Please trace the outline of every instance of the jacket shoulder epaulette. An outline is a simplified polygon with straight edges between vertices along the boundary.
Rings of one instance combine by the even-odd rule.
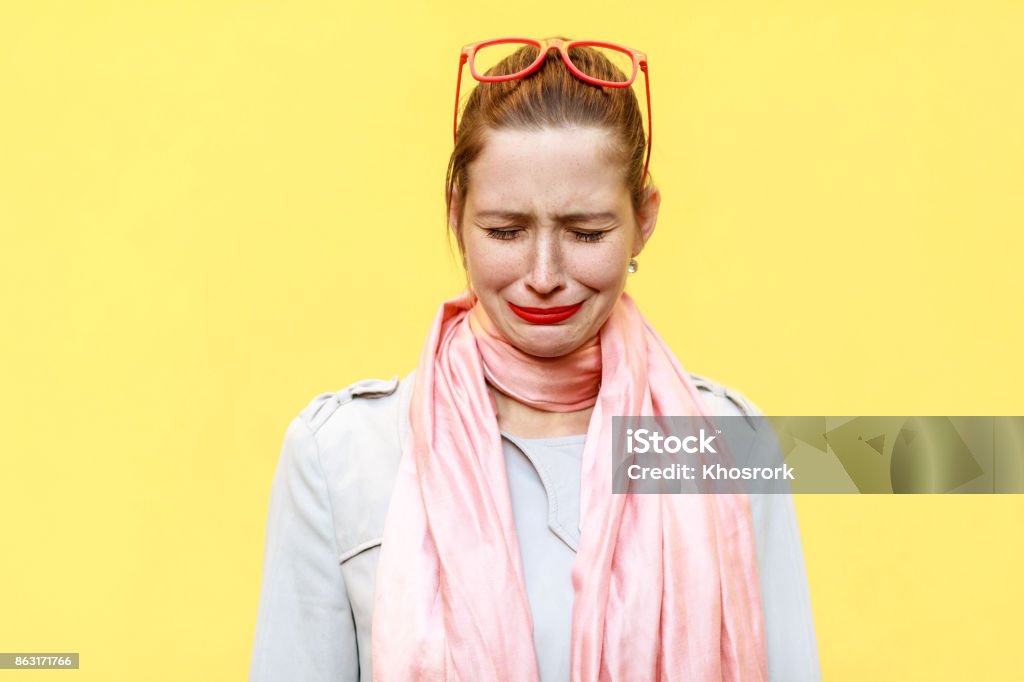
[[[715,396],[729,400],[737,407],[744,416],[751,417],[763,416],[762,412],[743,394],[739,391],[721,384],[701,375],[690,373],[691,378],[698,389],[710,393]]]
[[[382,379],[370,378],[357,381],[337,391],[323,393],[314,397],[311,401],[302,411],[301,416],[315,434],[341,406],[352,402],[358,399],[366,399],[381,398],[393,394],[399,386],[399,379],[397,375],[389,379]]]

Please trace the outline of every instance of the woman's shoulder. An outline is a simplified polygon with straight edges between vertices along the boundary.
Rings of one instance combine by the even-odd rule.
[[[408,403],[411,395],[412,377],[411,371],[404,379],[396,375],[389,379],[369,378],[353,382],[338,390],[317,394],[300,412],[296,420],[303,422],[311,434],[311,446],[328,478],[341,476],[341,480],[351,480],[350,474],[373,477],[386,476],[397,467],[403,440],[408,431]]]

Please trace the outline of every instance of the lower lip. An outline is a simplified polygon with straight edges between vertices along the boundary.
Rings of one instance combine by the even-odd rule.
[[[568,319],[582,308],[583,301],[573,306],[559,310],[555,312],[545,313],[536,312],[525,310],[509,303],[509,306],[515,314],[524,320],[533,324],[554,324]]]

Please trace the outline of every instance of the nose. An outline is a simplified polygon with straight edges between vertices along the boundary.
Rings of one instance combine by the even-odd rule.
[[[561,248],[557,238],[549,233],[544,233],[535,240],[530,256],[530,266],[526,281],[528,287],[541,296],[546,296],[557,291],[565,286],[565,273]]]

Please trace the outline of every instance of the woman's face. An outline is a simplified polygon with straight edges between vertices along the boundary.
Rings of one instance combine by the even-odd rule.
[[[574,351],[599,332],[624,288],[629,259],[638,254],[653,231],[661,197],[655,188],[649,192],[641,216],[634,216],[621,165],[610,162],[608,155],[609,133],[597,128],[563,128],[538,131],[490,130],[482,152],[468,167],[468,187],[461,234],[469,282],[491,320],[511,343],[524,352],[540,357],[557,357]],[[455,226],[459,206],[454,201],[450,223]],[[564,312],[537,310],[573,306]]]

